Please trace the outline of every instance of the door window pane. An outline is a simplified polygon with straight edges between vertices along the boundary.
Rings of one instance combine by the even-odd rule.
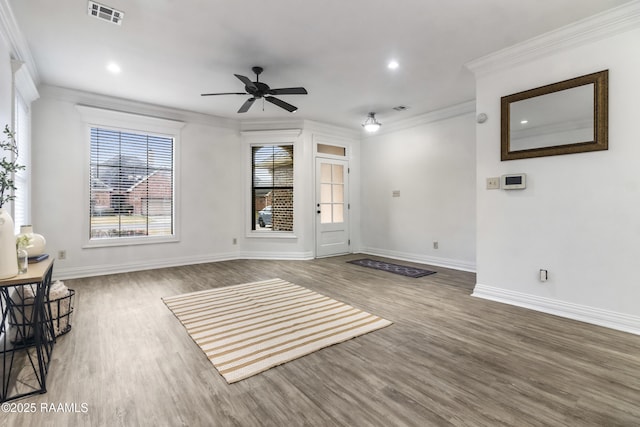
[[[334,164],[333,166],[332,164],[332,180],[330,180],[334,183],[343,183],[344,169],[342,165],[338,165]]]
[[[339,164],[321,163],[320,177],[321,181],[320,186],[320,193],[321,223],[325,224],[334,223],[342,223],[345,219],[345,201],[344,178],[344,166]]]

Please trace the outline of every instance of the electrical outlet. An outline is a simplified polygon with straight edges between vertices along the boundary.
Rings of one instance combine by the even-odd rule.
[[[438,241],[433,241],[433,249],[437,249],[439,248],[439,244]]]
[[[491,177],[486,179],[486,188],[489,189],[500,189],[500,177]]]
[[[237,238],[233,238],[232,240],[232,244],[235,245],[237,244]]]
[[[65,260],[66,258],[66,250],[59,250],[58,253],[58,259],[61,260]]]
[[[544,269],[540,269],[539,272],[539,280],[542,282],[546,282],[548,279],[548,271]]]

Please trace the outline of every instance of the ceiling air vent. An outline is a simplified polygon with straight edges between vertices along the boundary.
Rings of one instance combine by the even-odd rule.
[[[103,5],[89,0],[88,5],[88,14],[101,20],[107,21],[113,23],[117,25],[121,25],[124,13],[108,6]]]

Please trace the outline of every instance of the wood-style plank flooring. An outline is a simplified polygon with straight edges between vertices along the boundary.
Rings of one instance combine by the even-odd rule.
[[[414,279],[345,263],[362,256],[350,255],[309,261],[273,261],[239,260],[65,281],[77,293],[72,331],[58,340],[50,368],[47,393],[17,401],[38,405],[35,414],[0,413],[0,426],[445,426],[640,426],[640,337],[507,305],[471,297],[476,275],[432,266],[438,274]],[[278,277],[394,321],[394,325],[319,351],[228,386],[162,301],[164,296]],[[68,403],[66,412],[46,412],[40,405],[59,407]]]

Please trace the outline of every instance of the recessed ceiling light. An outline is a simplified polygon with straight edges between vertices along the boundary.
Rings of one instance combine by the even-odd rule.
[[[387,64],[388,68],[394,70],[392,69],[397,69],[399,67],[399,63],[397,61],[393,60],[392,60]]]
[[[524,119],[526,120],[522,120],[521,119],[520,124],[527,124],[528,122],[528,120]]]
[[[112,62],[107,65],[107,70],[112,73],[115,74],[117,74],[121,72],[121,69],[119,65],[115,63]]]

